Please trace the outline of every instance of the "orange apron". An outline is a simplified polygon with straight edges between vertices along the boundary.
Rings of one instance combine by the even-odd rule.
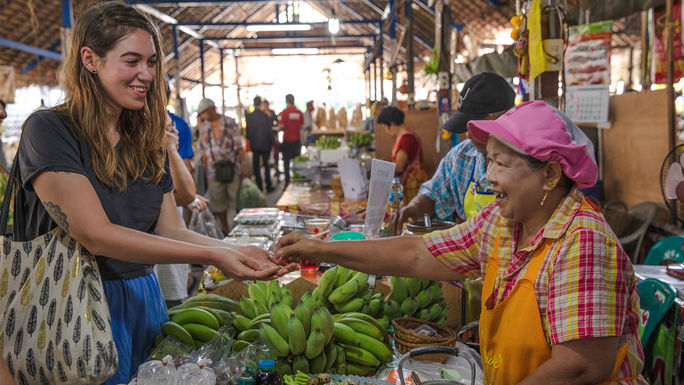
[[[519,279],[512,291],[501,303],[495,306],[493,292],[496,284],[499,261],[499,238],[487,266],[483,283],[481,313],[479,328],[480,332],[480,343],[485,385],[506,385],[515,384],[526,378],[547,360],[551,358],[551,349],[545,337],[534,287],[534,282],[551,247],[551,241],[543,240],[542,246],[531,256],[528,268],[523,278]],[[627,354],[630,345],[626,344],[619,349],[613,372],[607,384],[616,381],[636,381],[637,376],[629,378],[615,378]],[[583,202],[582,209],[588,208],[587,204]]]

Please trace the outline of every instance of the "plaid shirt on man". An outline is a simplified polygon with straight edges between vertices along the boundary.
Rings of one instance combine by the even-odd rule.
[[[451,220],[454,212],[461,218],[465,219],[464,198],[471,178],[485,188],[489,188],[485,173],[485,160],[483,155],[478,152],[470,140],[465,140],[451,149],[440,163],[437,170],[431,179],[421,185],[419,193],[426,196],[434,202],[434,210],[437,217],[443,220]]]
[[[424,242],[432,254],[451,269],[471,278],[484,276],[489,257],[498,246],[494,244],[499,236],[499,266],[495,289],[495,304],[499,304],[510,294],[518,280],[525,276],[530,256],[546,241],[552,244],[534,284],[544,333],[549,346],[586,337],[619,336],[619,346],[630,343],[628,358],[622,365],[618,379],[640,374],[645,357],[638,337],[639,301],[632,265],[602,215],[591,209],[580,208],[584,196],[575,188],[558,206],[546,226],[539,231],[530,245],[515,251],[517,239],[521,230],[520,224],[502,217],[496,204],[490,204],[484,207],[477,216],[452,229],[425,235]]]

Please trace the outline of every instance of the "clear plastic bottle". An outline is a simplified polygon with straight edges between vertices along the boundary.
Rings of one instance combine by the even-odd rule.
[[[275,370],[275,361],[272,359],[263,359],[258,362],[259,373],[257,373],[256,384],[254,385],[282,385],[282,380],[279,374]]]
[[[402,206],[403,202],[403,187],[401,183],[400,178],[395,177],[392,184],[391,189],[389,201],[390,209],[390,215],[397,213]]]

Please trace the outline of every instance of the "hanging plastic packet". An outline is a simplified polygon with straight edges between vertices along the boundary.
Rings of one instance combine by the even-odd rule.
[[[200,371],[200,376],[199,381],[195,384],[200,385],[216,385],[216,376],[214,372],[209,365],[211,364],[211,360],[207,359],[208,360],[201,360],[199,365]]]
[[[176,370],[174,366],[172,357],[168,355],[161,360],[154,360],[143,363],[138,369],[137,378],[137,385],[173,385],[177,384]]]

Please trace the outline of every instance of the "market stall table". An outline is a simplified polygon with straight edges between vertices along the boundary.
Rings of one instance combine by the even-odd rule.
[[[367,199],[357,200],[336,197],[331,189],[323,188],[315,188],[308,182],[292,182],[283,193],[283,194],[276,204],[277,208],[283,211],[302,215],[325,216],[333,216],[349,217],[360,210],[365,208],[367,204]]]

